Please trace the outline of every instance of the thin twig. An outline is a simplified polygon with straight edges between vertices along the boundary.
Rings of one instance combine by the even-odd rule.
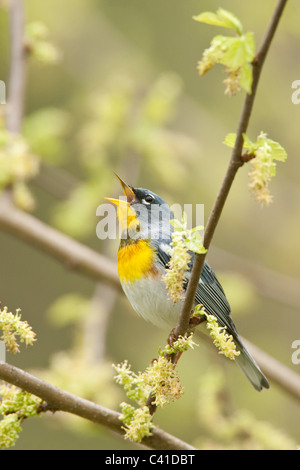
[[[243,135],[247,130],[255,99],[257,88],[263,65],[287,1],[288,0],[279,0],[275,9],[271,20],[264,37],[258,53],[252,65],[253,75],[252,93],[247,95],[244,104],[237,130],[235,143],[226,174],[208,219],[205,230],[203,246],[208,250],[221,215],[225,203],[233,183],[235,177],[239,169],[244,163],[241,157],[244,142]],[[204,264],[206,256],[206,254],[196,254],[190,279],[188,285],[185,299],[175,331],[176,336],[184,335],[188,329],[190,316],[194,303],[197,288]]]
[[[117,296],[117,291],[112,285],[102,282],[103,283],[98,282],[96,285],[94,294],[91,300],[88,314],[84,320],[83,327],[83,352],[86,363],[93,364],[100,364],[104,362],[106,351],[107,330],[109,321]]]
[[[25,59],[24,36],[25,14],[25,0],[10,0],[10,42],[11,46],[10,59],[10,67],[8,83],[8,105],[6,117],[6,126],[8,131],[15,133],[20,133],[21,131],[24,105],[25,77]]]
[[[4,362],[0,362],[0,379],[16,386],[40,398],[46,402],[45,410],[58,411],[62,411],[73,414],[98,424],[102,425],[119,434],[123,435],[124,433],[120,419],[120,413],[81,398],[54,386],[24,371]],[[161,429],[154,427],[152,431],[152,436],[143,439],[142,444],[152,449],[167,450],[195,450],[194,447]]]

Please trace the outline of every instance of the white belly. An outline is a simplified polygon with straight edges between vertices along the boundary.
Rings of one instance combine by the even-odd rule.
[[[144,319],[161,328],[175,328],[181,310],[182,302],[177,302],[175,305],[173,302],[168,296],[165,283],[157,278],[143,278],[133,283],[122,283],[123,290],[135,311]]]

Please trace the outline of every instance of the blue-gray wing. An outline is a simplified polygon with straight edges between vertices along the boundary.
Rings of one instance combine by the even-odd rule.
[[[236,362],[246,376],[255,388],[260,391],[263,388],[269,388],[268,381],[241,341],[235,327],[230,315],[230,307],[223,290],[216,276],[210,267],[207,262],[205,262],[200,281],[197,290],[195,298],[196,303],[202,304],[207,313],[215,316],[219,325],[226,328],[227,332],[233,336],[237,347],[241,354],[236,357]],[[157,244],[157,259],[159,263],[167,269],[170,258],[167,247],[168,243]],[[194,255],[192,254],[189,270],[186,274],[187,279],[186,288],[193,263]]]
[[[217,318],[219,325],[227,328],[227,332],[237,339],[239,338],[235,327],[230,315],[231,309],[223,289],[216,276],[207,262],[205,262],[196,294],[195,300],[204,306],[206,312],[213,315]]]

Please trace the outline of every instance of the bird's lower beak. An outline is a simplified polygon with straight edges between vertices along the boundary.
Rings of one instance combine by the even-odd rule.
[[[137,200],[134,192],[131,187],[126,184],[117,174],[115,174],[119,180],[122,186],[125,195],[128,201],[122,200],[124,199],[104,198],[108,201],[116,205],[118,209],[117,214],[121,224],[122,230],[126,230],[129,226],[133,220],[135,220],[137,216],[136,211],[130,206]]]
[[[116,205],[117,207],[117,215],[121,225],[123,231],[127,230],[132,222],[137,218],[137,214],[135,210],[131,207],[130,203],[121,199],[105,198],[108,201]]]

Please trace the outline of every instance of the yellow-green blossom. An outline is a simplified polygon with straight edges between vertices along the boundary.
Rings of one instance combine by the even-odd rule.
[[[126,432],[125,437],[135,442],[140,442],[144,436],[150,435],[151,423],[152,417],[149,408],[146,404],[150,395],[152,396],[152,404],[158,407],[162,407],[166,404],[181,397],[183,393],[183,389],[175,365],[165,357],[165,353],[169,354],[180,351],[184,351],[194,345],[191,337],[181,337],[174,343],[173,347],[167,346],[159,352],[159,357],[151,363],[144,372],[136,374],[132,371],[128,361],[113,366],[117,372],[116,381],[123,386],[128,398],[138,404],[141,408],[136,408],[126,403],[121,403],[122,414],[120,418],[124,424],[124,428]]]
[[[170,222],[174,227],[174,231],[172,234],[172,240],[169,253],[171,257],[167,267],[169,268],[163,278],[168,290],[169,297],[176,303],[183,299],[184,285],[186,281],[186,273],[192,257],[192,252],[199,253],[205,253],[206,251],[203,246],[200,231],[204,227],[196,227],[192,229],[187,229],[187,218],[184,213],[182,222],[175,219]]]
[[[164,353],[169,354],[175,354],[178,352],[184,352],[188,350],[188,349],[192,349],[195,347],[193,346],[198,346],[193,340],[193,334],[183,336],[179,336],[177,340],[172,343],[172,345],[167,345],[162,352],[164,355]]]
[[[150,366],[146,368],[145,372],[136,374],[132,371],[130,366],[127,361],[114,367],[118,374],[115,378],[117,382],[123,386],[126,393],[129,398],[137,403],[141,406],[145,405],[146,402],[150,393],[152,393],[154,397],[154,402],[157,406],[162,407],[167,403],[180,397],[183,392],[178,375],[176,371],[175,366],[162,355],[156,360],[154,360]]]
[[[255,199],[255,200],[263,205],[267,205],[271,203],[273,198],[269,190],[269,184],[271,180],[276,174],[276,161],[284,162],[287,158],[287,154],[284,148],[279,143],[267,138],[267,134],[261,131],[255,143],[248,138],[246,134],[243,134],[244,142],[243,146],[246,151],[245,155],[249,161],[250,168],[249,175],[249,188]],[[236,134],[228,134],[225,139],[224,144],[232,148],[234,147],[236,139]]]
[[[22,422],[25,418],[34,416],[39,413],[42,400],[39,398],[14,386],[2,385],[0,388],[0,415],[2,415],[2,419],[0,421],[0,448],[7,448],[13,446],[22,430],[21,426]]]
[[[146,370],[144,374],[145,382],[150,388],[150,390],[154,398],[154,404],[159,407],[162,407],[166,404],[179,398],[183,393],[183,389],[180,383],[179,375],[178,374],[173,363],[163,356],[161,356],[150,365]]]
[[[41,62],[49,64],[54,64],[60,61],[62,56],[61,52],[50,42],[49,37],[49,31],[47,27],[44,23],[37,21],[31,22],[26,25],[25,37],[25,41],[26,49],[32,56]]]
[[[136,409],[130,405],[126,403],[121,403],[122,414],[120,419],[124,424],[123,428],[125,431],[125,438],[137,443],[141,442],[143,438],[151,435],[152,419],[148,406],[144,406]]]
[[[22,136],[14,134],[4,129],[0,129],[0,191],[4,188],[8,186],[12,187],[12,193],[14,202],[23,209],[30,210],[34,207],[34,201],[29,191],[25,185],[25,182],[37,175],[39,168],[39,161],[37,157],[33,155],[27,142]]]
[[[17,336],[19,337],[21,342],[25,342],[26,346],[28,345],[32,345],[36,339],[35,334],[30,327],[27,322],[21,320],[20,309],[17,309],[16,314],[9,312],[6,306],[2,311],[0,308],[0,334],[2,333],[0,339],[4,342],[6,347],[10,352],[14,354],[19,352],[19,345],[17,341]]]
[[[213,338],[213,343],[217,348],[219,350],[219,354],[224,354],[228,359],[234,360],[236,356],[240,355],[240,352],[236,350],[236,346],[233,340],[233,336],[226,333],[226,327],[220,327],[215,316],[207,314],[202,306],[198,305],[195,309],[195,315],[201,314],[206,316],[206,326],[209,331],[210,336]]]

